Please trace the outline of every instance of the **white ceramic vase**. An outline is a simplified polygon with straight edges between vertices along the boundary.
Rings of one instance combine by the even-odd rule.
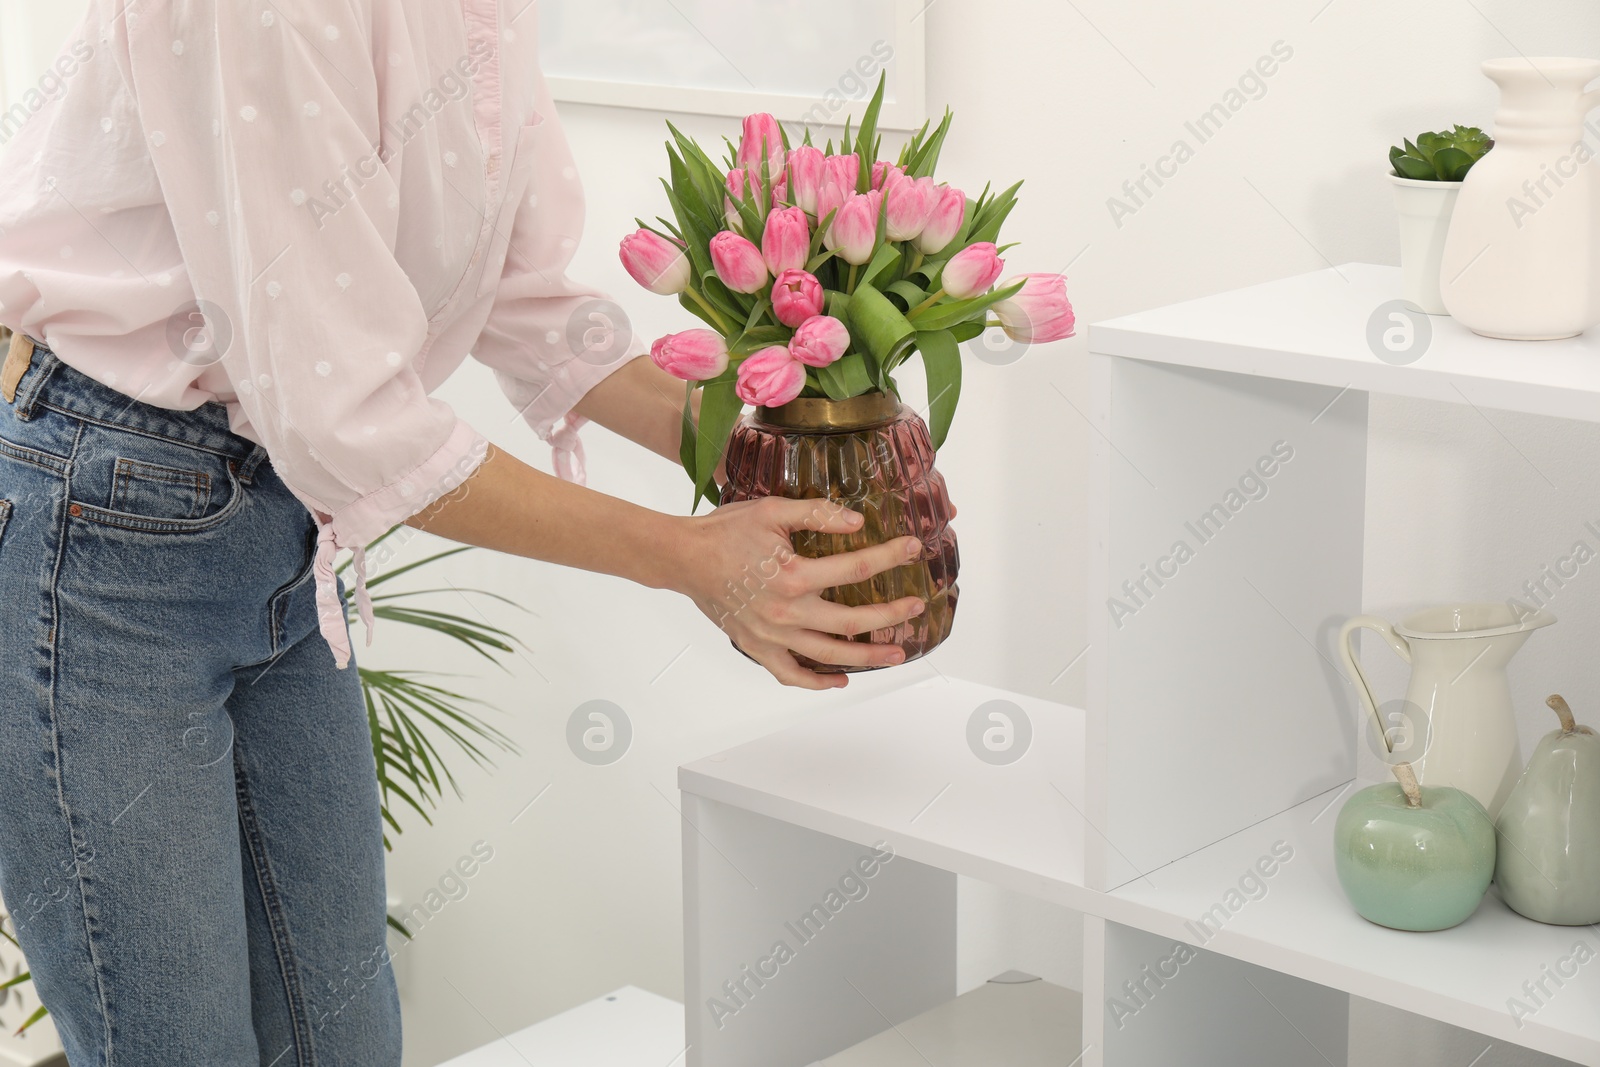
[[[1399,218],[1403,280],[1403,299],[1429,315],[1447,314],[1440,290],[1440,279],[1446,241],[1453,211],[1461,183],[1410,179],[1391,174]]]
[[[1585,91],[1600,74],[1600,59],[1518,57],[1484,62],[1483,72],[1501,88],[1501,102],[1494,119],[1495,146],[1472,167],[1461,185],[1443,257],[1440,293],[1447,311],[1474,332],[1499,339],[1538,340],[1575,336],[1600,322],[1597,256],[1600,187],[1588,162],[1594,151],[1583,143],[1585,118],[1600,102],[1600,92]]]

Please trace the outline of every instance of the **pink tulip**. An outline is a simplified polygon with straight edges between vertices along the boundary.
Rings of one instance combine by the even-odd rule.
[[[932,213],[926,226],[915,241],[916,249],[927,255],[934,255],[944,250],[959,232],[964,221],[966,209],[966,196],[959,190],[947,185],[937,187],[938,196]]]
[[[806,320],[798,329],[789,346],[789,351],[796,360],[808,366],[820,368],[828,366],[840,359],[848,350],[851,344],[851,337],[845,324],[838,319],[828,315],[817,315]]]
[[[847,154],[825,157],[825,177],[835,179],[843,186],[847,193],[857,192],[860,167],[860,157],[854,154]]]
[[[828,175],[824,179],[818,195],[815,216],[819,226],[831,219],[850,196],[855,195],[853,186],[847,188],[839,175]]]
[[[726,184],[728,195],[725,199],[725,220],[729,229],[742,230],[743,222],[735,199],[741,200],[745,199],[746,174],[743,169],[736,169],[728,173]]]
[[[826,244],[846,262],[858,266],[868,263],[876,251],[878,222],[882,207],[882,193],[877,190],[864,194],[855,194],[849,197],[839,209],[825,237]]]
[[[684,250],[678,245],[648,230],[642,229],[623,239],[620,249],[621,260],[627,271],[641,286],[660,295],[674,295],[684,292],[689,286],[692,279],[692,269]]]
[[[742,167],[729,172],[725,183],[730,197],[725,198],[725,218],[730,228],[743,232],[743,220],[734,198],[743,201],[749,196],[754,198],[752,205],[758,215],[764,216],[774,207],[765,203],[762,193],[764,187],[759,175],[754,176]],[[787,173],[780,171],[774,175],[773,198],[775,203],[784,201],[787,196]]]
[[[736,395],[747,404],[771,407],[781,406],[795,399],[806,386],[805,367],[792,357],[788,349],[781,346],[773,346],[759,351],[745,359],[737,370]]]
[[[884,192],[886,208],[886,232],[889,240],[899,242],[912,240],[920,235],[927,226],[939,197],[937,187],[931,178],[912,179],[898,170],[888,177]]]
[[[730,290],[750,295],[766,287],[769,275],[760,251],[753,243],[736,233],[729,231],[720,231],[710,240],[710,253],[717,275]]]
[[[772,289],[771,296],[775,315],[779,322],[791,328],[796,328],[812,317],[820,314],[824,305],[825,293],[817,278],[804,270],[790,269],[779,274]]]
[[[885,186],[887,179],[894,174],[904,175],[905,171],[897,165],[886,161],[878,161],[873,166],[871,186],[873,189],[882,190]]]
[[[775,210],[767,217],[762,242],[762,251],[767,267],[775,277],[790,269],[801,269],[805,267],[810,253],[811,233],[805,211],[800,206]]]
[[[825,175],[826,157],[821,150],[809,145],[801,145],[790,152],[788,159],[788,174],[792,179],[794,203],[812,215],[816,215],[818,197]]]
[[[985,242],[972,245],[956,254],[945,267],[942,276],[942,287],[947,296],[957,299],[966,299],[990,290],[1004,269],[1004,261],[1000,259],[995,244]]]
[[[723,373],[729,365],[729,352],[725,341],[719,334],[707,329],[696,329],[664,337],[656,341],[651,350],[652,361],[665,372],[686,381],[703,381],[715,378]]]
[[[1007,285],[1022,279],[1025,285],[1017,294],[994,305],[992,309],[1010,338],[1021,343],[1047,343],[1075,336],[1075,315],[1067,294],[1066,279],[1064,275],[1035,273],[1008,280]]]
[[[762,176],[763,161],[769,167],[772,180],[776,183],[783,171],[786,153],[782,132],[776,119],[770,114],[761,113],[748,116],[743,122],[743,135],[737,157],[738,163],[758,179]]]

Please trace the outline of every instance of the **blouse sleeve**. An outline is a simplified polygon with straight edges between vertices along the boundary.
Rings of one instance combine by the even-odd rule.
[[[414,368],[429,333],[426,311],[395,255],[398,198],[392,175],[373,158],[380,139],[376,76],[356,3],[285,2],[248,5],[212,0],[149,0],[109,23],[122,38],[115,50],[174,225],[187,273],[215,336],[232,336],[220,360],[244,416],[283,480],[316,515],[323,534],[318,589],[324,631],[341,660],[349,653],[331,570],[334,547],[361,548],[457,485],[485,458],[488,443],[443,402],[429,398]],[[362,183],[346,180],[345,171],[360,159],[374,161]]]
[[[566,275],[582,234],[585,209],[583,192],[574,159],[542,73],[533,71],[535,113],[532,121],[516,133],[518,163],[528,154],[531,174],[510,226],[508,249],[490,316],[474,348],[474,357],[494,371],[501,389],[528,424],[555,448],[557,472],[582,482],[581,448],[575,432],[585,421],[570,412],[576,403],[602,380],[648,350],[633,334],[626,313],[602,291],[572,281]]]

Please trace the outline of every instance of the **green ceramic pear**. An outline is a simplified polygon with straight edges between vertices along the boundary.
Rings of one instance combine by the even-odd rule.
[[[1561,719],[1561,728],[1543,737],[1498,816],[1496,881],[1503,900],[1518,913],[1546,924],[1588,925],[1600,922],[1600,736],[1590,727],[1577,724],[1565,699],[1555,694],[1546,701]]]

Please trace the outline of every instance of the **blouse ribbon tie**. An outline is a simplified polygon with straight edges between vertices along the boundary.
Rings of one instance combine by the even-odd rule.
[[[338,669],[346,669],[351,657],[346,611],[338,592],[334,563],[338,549],[332,520],[323,520],[318,516],[318,543],[314,563],[317,611],[320,631],[332,650]],[[355,597],[359,615],[366,630],[366,642],[370,647],[374,626],[373,608],[366,584],[366,565],[364,547],[357,545],[353,551],[353,564],[355,579]]]
[[[557,477],[579,485],[586,485],[586,465],[584,448],[579,432],[590,420],[570,411],[554,428],[549,439],[553,452],[553,463]]]

